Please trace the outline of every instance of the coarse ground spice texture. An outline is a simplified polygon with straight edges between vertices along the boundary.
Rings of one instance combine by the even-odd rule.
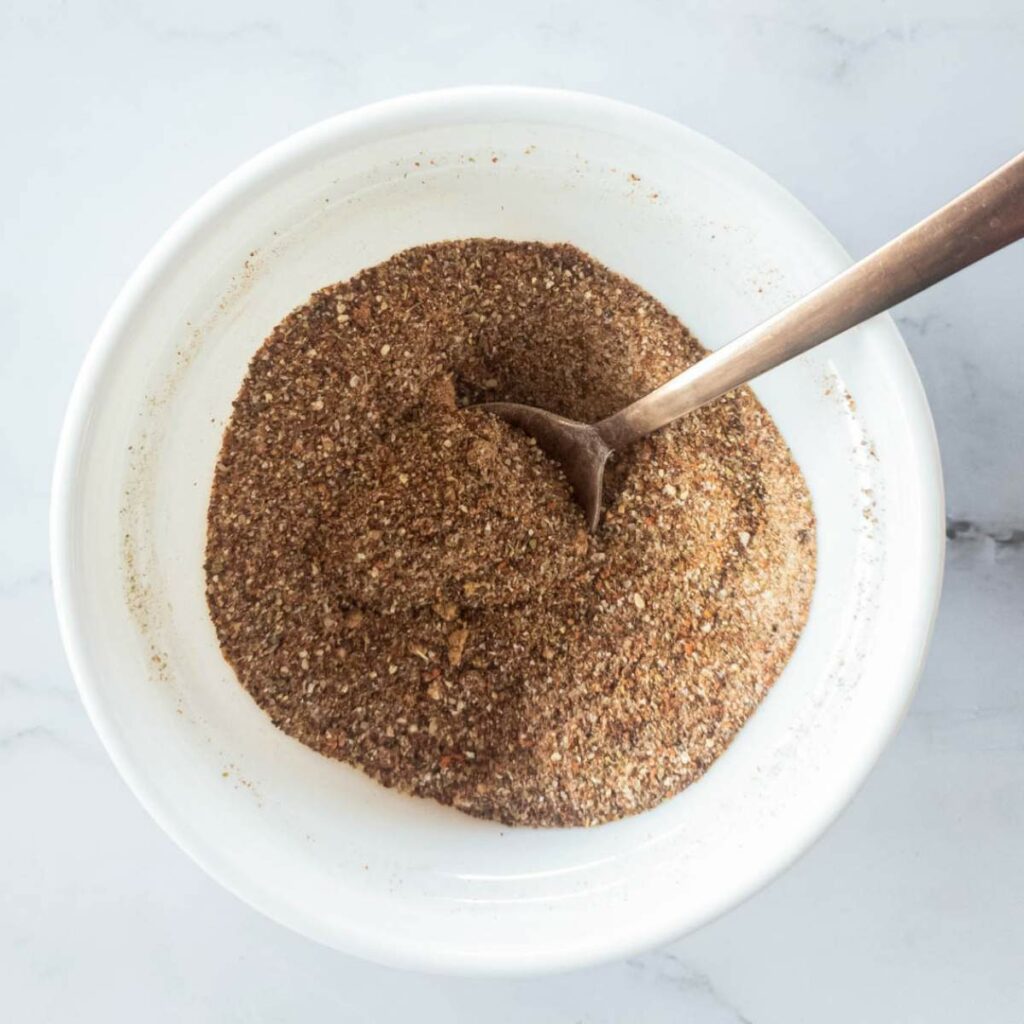
[[[724,750],[786,665],[808,613],[815,573],[815,524],[806,484],[778,430],[748,388],[740,389],[620,454],[606,475],[606,514],[592,537],[559,469],[516,429],[466,405],[495,398],[530,403],[588,422],[608,415],[706,354],[682,324],[643,290],[571,246],[475,239],[416,247],[318,293],[280,322],[252,360],[224,436],[209,506],[206,572],[208,605],[225,658],[277,727],[324,754],[351,763],[384,784],[512,825],[589,826],[651,808],[698,778]]]

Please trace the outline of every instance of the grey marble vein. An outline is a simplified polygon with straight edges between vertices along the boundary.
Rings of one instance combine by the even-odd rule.
[[[717,990],[708,975],[686,964],[680,956],[669,949],[649,954],[646,958],[627,960],[627,965],[641,972],[651,974],[660,984],[668,984],[678,988],[689,997],[697,996],[708,1002],[704,1019],[728,1021],[732,1024],[752,1024],[751,1020],[721,995]]]

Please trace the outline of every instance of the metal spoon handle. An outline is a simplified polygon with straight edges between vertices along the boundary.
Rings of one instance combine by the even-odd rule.
[[[1024,236],[1024,152],[957,198],[813,292],[715,352],[624,409],[594,426],[612,449],[628,444],[790,359],[889,308]]]

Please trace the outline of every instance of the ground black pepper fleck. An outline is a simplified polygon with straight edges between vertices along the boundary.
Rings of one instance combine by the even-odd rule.
[[[206,572],[208,605],[225,656],[240,680],[277,726],[320,752],[358,766],[380,782],[512,825],[592,825],[650,808],[697,779],[727,746],[785,666],[807,616],[815,572],[815,522],[804,480],[768,414],[744,387],[635,446],[608,469],[606,514],[599,532],[590,537],[561,472],[522,433],[466,404],[498,398],[535,404],[585,421],[604,417],[701,357],[705,351],[679,322],[646,292],[571,246],[475,239],[417,247],[316,294],[277,326],[250,364],[223,441],[209,507]]]

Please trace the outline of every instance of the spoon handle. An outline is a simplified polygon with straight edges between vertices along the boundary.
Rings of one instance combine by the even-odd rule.
[[[612,449],[620,447],[659,428],[786,361],[868,319],[1024,236],[1024,153],[1020,154],[957,198],[830,281],[694,365],[637,401],[595,426]]]

